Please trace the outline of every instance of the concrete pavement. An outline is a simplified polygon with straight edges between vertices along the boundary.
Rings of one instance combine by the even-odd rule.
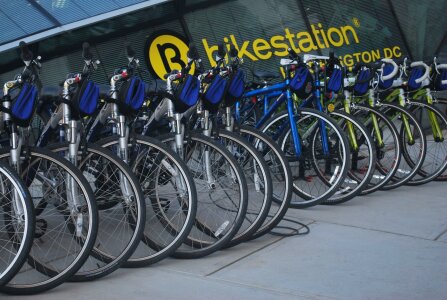
[[[248,243],[196,260],[183,260],[169,259],[151,267],[139,269],[122,269],[101,280],[85,283],[67,283],[44,295],[28,297],[16,297],[12,299],[175,299],[413,299],[447,299],[447,182],[414,187],[402,187],[396,190],[359,197],[341,206],[320,206],[304,210],[291,210],[287,216],[309,224],[311,231],[309,235],[285,238],[269,235]],[[0,299],[6,299],[10,296],[0,295]]]

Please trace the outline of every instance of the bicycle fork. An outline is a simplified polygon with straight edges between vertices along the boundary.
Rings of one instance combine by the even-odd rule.
[[[225,119],[225,130],[230,132],[234,132],[234,123],[235,121],[233,116],[231,112],[231,107],[226,107],[224,121]],[[254,171],[253,176],[253,183],[254,181],[256,191],[259,192],[261,189],[261,182],[260,178],[258,171],[256,162],[253,159],[253,167]]]
[[[437,142],[443,142],[444,140],[443,134],[438,121],[434,112],[432,111],[428,111],[428,115],[430,122],[434,139]],[[429,88],[427,88],[425,98],[426,96],[426,100],[429,105],[433,105],[433,99]]]
[[[20,164],[20,157],[21,151],[22,141],[13,125],[13,128],[11,134],[11,139],[10,162],[13,167],[17,173],[17,174],[21,175]],[[13,196],[13,206],[14,212],[17,217],[17,221],[19,225],[23,225],[25,221],[25,216],[24,209],[20,201],[20,196],[18,191],[14,187]],[[6,188],[2,180],[1,190],[3,195],[6,195]]]

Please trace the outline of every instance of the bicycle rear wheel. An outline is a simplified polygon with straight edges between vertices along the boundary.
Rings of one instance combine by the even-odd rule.
[[[6,284],[21,268],[31,248],[34,235],[35,217],[30,194],[26,186],[17,174],[9,167],[5,163],[0,163],[0,286]]]

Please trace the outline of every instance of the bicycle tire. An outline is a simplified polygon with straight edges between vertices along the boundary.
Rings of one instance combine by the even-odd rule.
[[[315,180],[319,187],[323,192],[316,195],[310,194],[309,190],[316,190],[312,188],[309,188],[307,182],[310,182],[303,173],[307,170],[311,171],[311,168],[317,168],[315,161],[315,149],[310,150],[303,147],[303,152],[300,159],[295,158],[294,154],[290,154],[297,164],[291,164],[292,172],[296,171],[297,175],[294,176],[294,190],[295,198],[293,196],[289,207],[296,208],[305,208],[317,205],[328,199],[336,192],[346,176],[351,164],[349,160],[350,154],[349,145],[345,134],[332,118],[315,109],[301,108],[297,112],[296,118],[298,122],[314,117],[328,124],[332,129],[340,142],[338,145],[342,152],[342,156],[334,155],[330,160],[341,158],[341,167],[335,168],[336,176],[334,180],[334,174],[327,173],[331,178],[330,180],[318,178],[321,172],[317,172],[311,173],[312,181]],[[285,122],[289,117],[288,112],[283,112],[274,116],[260,129],[264,132],[268,132],[276,122]],[[280,147],[284,152],[290,133],[290,126],[288,123],[283,131],[278,138]],[[313,134],[317,133],[316,129],[318,125],[311,125]],[[308,155],[308,159],[312,162],[304,161]],[[326,190],[327,183],[331,184]],[[301,144],[305,143],[302,139]]]
[[[222,146],[218,144],[212,139],[203,135],[202,133],[190,132],[184,140],[185,155],[184,159],[190,169],[196,184],[198,199],[197,213],[193,228],[182,246],[179,247],[173,256],[179,258],[197,258],[205,256],[215,252],[223,248],[230,243],[232,238],[236,235],[243,222],[247,208],[248,196],[246,180],[242,170],[230,152]],[[234,184],[237,185],[237,191],[233,197],[224,192],[228,201],[231,205],[230,209],[219,205],[214,205],[214,199],[219,199],[220,203],[224,199],[222,195],[216,195],[222,197],[222,198],[210,198],[211,197],[216,197],[215,193],[208,191],[214,191],[217,186],[224,186],[228,183],[228,187]],[[207,150],[210,158],[214,155],[213,169],[210,170],[212,178],[207,178],[206,171],[202,168],[207,165],[200,163]],[[174,133],[159,138],[162,142],[171,144],[175,139]],[[197,159],[194,155],[197,148],[204,149],[204,153],[199,152]],[[207,211],[214,214],[212,221],[206,213]],[[230,175],[221,167],[229,168]],[[214,213],[212,209],[216,209],[220,214]],[[237,214],[230,214],[231,212],[237,210]],[[239,201],[236,203],[232,202],[235,200]],[[209,203],[207,198],[211,199]]]
[[[426,140],[422,128],[413,115],[405,108],[395,104],[387,103],[381,103],[380,108],[382,112],[389,115],[394,115],[389,119],[399,124],[401,114],[405,115],[411,123],[411,125],[417,134],[417,137],[419,141],[415,148],[420,153],[417,153],[417,160],[409,157],[410,155],[409,151],[407,147],[412,146],[407,142],[405,133],[404,124],[402,123],[397,126],[400,137],[400,141],[402,149],[402,158],[398,169],[391,180],[386,185],[382,186],[382,190],[388,190],[396,188],[403,185],[416,175],[423,163],[426,153]]]
[[[265,161],[255,147],[242,137],[222,128],[218,131],[218,135],[215,140],[224,145],[234,156],[238,163],[243,169],[247,183],[248,199],[248,204],[245,218],[243,223],[227,247],[231,247],[250,239],[253,234],[260,228],[266,218],[271,206],[273,190],[272,181],[268,167]],[[250,173],[250,172],[256,168],[256,172]]]
[[[286,157],[278,145],[267,135],[261,131],[252,127],[245,125],[243,125],[238,128],[239,133],[252,143],[263,156],[269,168],[274,188],[272,202],[269,213],[266,219],[260,228],[250,238],[255,239],[269,232],[279,224],[288,210],[290,204],[293,186],[292,185],[292,172]]]
[[[138,134],[128,146],[131,153],[129,163],[143,188],[146,200],[146,224],[141,244],[124,265],[124,267],[140,267],[153,264],[173,254],[187,237],[193,225],[197,209],[197,193],[192,176],[187,166],[176,153],[156,139]],[[181,175],[186,187],[185,196],[180,195],[183,191],[175,186],[171,187],[177,192],[160,193],[158,185],[166,187],[172,175],[168,171],[173,168]],[[119,142],[118,137],[112,136],[97,141],[101,146],[108,148],[114,148]],[[159,197],[166,197],[174,195],[176,199],[187,197],[186,203],[175,208],[171,199],[165,199],[164,203],[160,204]],[[158,197],[154,196],[155,192]]]
[[[353,109],[353,114],[364,122],[371,133],[371,135],[376,146],[376,158],[375,171],[369,185],[360,193],[363,195],[369,194],[380,189],[391,180],[398,168],[401,158],[401,148],[399,134],[393,123],[389,120],[387,116],[378,109],[363,105],[356,105]],[[381,144],[377,139],[374,127],[370,118],[371,114],[376,117],[380,132]]]
[[[35,208],[37,223],[42,224],[39,228],[44,233],[35,234],[32,248],[22,269],[7,285],[0,287],[0,291],[9,294],[19,294],[23,295],[40,293],[56,287],[65,282],[79,270],[88,257],[94,245],[98,227],[98,214],[92,189],[79,170],[65,159],[46,149],[38,148],[29,148],[26,155],[22,156],[22,170],[20,176],[29,189],[32,184],[37,185],[36,189],[30,189],[31,196],[40,199]],[[74,193],[73,188],[82,193],[75,196],[80,204],[76,205],[79,215],[75,218],[76,226],[71,219],[73,211],[67,210],[68,204],[64,197]],[[62,184],[56,184],[57,179],[66,178],[74,185],[67,193],[58,189],[63,188]],[[9,160],[10,156],[9,149],[0,149],[0,159]],[[57,239],[51,235],[55,232],[55,228],[62,230],[56,234],[60,238],[60,245],[56,245]],[[70,230],[64,227],[75,226],[78,230],[75,238]],[[38,251],[46,252],[49,256],[44,262]],[[48,241],[50,243],[48,250],[42,250]],[[44,176],[38,172],[48,171]],[[49,215],[53,211],[57,211],[56,215]],[[69,245],[76,248],[67,250]],[[31,169],[37,165],[39,170]],[[39,180],[43,181],[39,187]],[[44,217],[50,218],[48,222]],[[68,256],[73,258],[68,261]],[[30,277],[28,272],[33,272]],[[50,208],[53,204],[55,209]],[[59,263],[64,265],[58,267]],[[62,237],[67,239],[62,241]],[[53,222],[57,224],[53,226]]]
[[[13,169],[0,161],[0,225],[0,257],[3,257],[0,261],[0,286],[9,282],[21,268],[25,262],[31,248],[34,236],[35,222],[34,208],[32,204],[31,196],[26,186]],[[18,220],[17,224],[13,224],[14,220]],[[21,209],[15,209],[19,204]],[[7,198],[11,195],[11,199]],[[15,201],[20,202],[15,204]]]
[[[435,107],[425,103],[415,102],[411,101],[407,103],[410,105],[410,111],[416,116],[424,131],[427,144],[427,152],[423,163],[417,174],[405,184],[413,186],[427,183],[435,179],[443,173],[447,168],[447,139],[446,141],[447,133],[447,118],[440,110]],[[433,131],[429,123],[429,118],[426,114],[422,115],[425,111],[426,113],[430,112],[435,116],[441,131],[442,136],[437,140],[433,135]],[[430,166],[434,166],[435,168],[430,170]],[[435,157],[435,155],[440,155],[439,157]],[[428,120],[428,122],[424,121]]]
[[[329,205],[334,205],[344,203],[359,195],[370,182],[374,172],[376,161],[376,148],[367,128],[358,120],[353,116],[348,114],[343,111],[335,111],[329,114],[337,120],[335,121],[342,120],[339,124],[341,128],[347,130],[347,122],[349,122],[356,127],[357,133],[362,135],[354,137],[359,145],[361,145],[365,145],[363,148],[359,146],[359,150],[351,149],[351,167],[343,184],[335,194],[326,200],[322,202],[322,204]],[[363,161],[363,165],[359,166],[359,161]],[[359,152],[363,153],[363,156],[359,157]],[[366,160],[362,157],[366,156]],[[348,143],[352,146],[351,142]]]
[[[135,176],[129,166],[111,151],[94,143],[91,143],[79,150],[78,167],[93,188],[99,214],[98,232],[94,247],[89,257],[80,269],[69,281],[89,281],[103,277],[115,271],[129,259],[141,241],[145,224],[145,203],[139,180]],[[60,143],[47,146],[51,151],[58,153],[65,153],[69,148],[69,143]]]

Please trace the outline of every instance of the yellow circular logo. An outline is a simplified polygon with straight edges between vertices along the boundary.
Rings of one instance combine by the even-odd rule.
[[[148,40],[146,44],[146,58],[148,67],[152,74],[164,80],[164,75],[169,73],[173,70],[180,70],[186,66],[188,60],[187,55],[188,49],[189,51],[187,40],[180,35],[174,32],[163,31],[153,35]],[[194,64],[191,68],[190,73],[194,73]]]
[[[329,112],[333,112],[335,109],[335,105],[333,103],[329,103],[327,107],[327,108]]]
[[[352,20],[355,27],[360,27],[360,20],[358,18],[354,17],[353,16]]]

